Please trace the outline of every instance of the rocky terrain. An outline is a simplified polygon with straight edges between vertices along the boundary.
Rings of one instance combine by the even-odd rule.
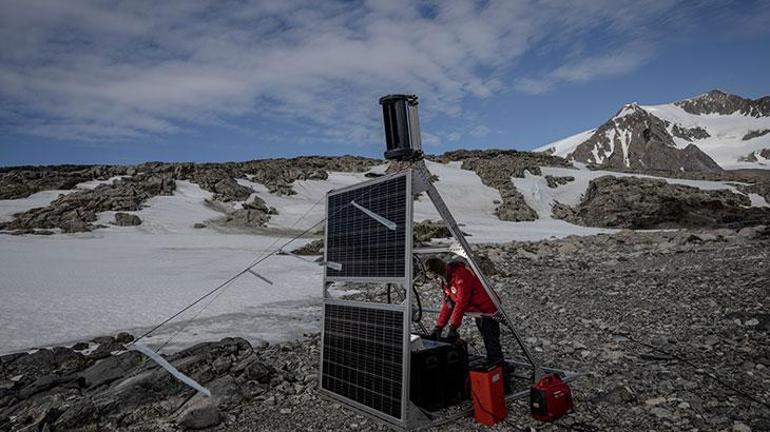
[[[205,164],[152,162],[133,166],[68,166],[3,168],[0,172],[0,199],[14,199],[23,198],[41,190],[60,189],[72,189],[79,183],[90,180],[106,180],[115,176],[127,176],[89,190],[79,190],[62,196],[46,207],[33,209],[17,215],[13,221],[0,224],[0,229],[17,233],[50,234],[52,228],[66,232],[81,232],[96,229],[97,213],[107,211],[138,211],[148,199],[160,195],[171,195],[178,179],[190,181],[213,194],[211,206],[224,213],[221,220],[214,222],[224,226],[257,227],[264,225],[277,210],[266,206],[251,188],[239,184],[236,179],[250,179],[264,185],[272,194],[291,195],[295,193],[290,184],[297,180],[327,179],[329,171],[363,172],[382,161],[352,156],[330,157],[311,157],[290,158],[227,163],[209,163]],[[241,206],[231,206],[231,202],[244,202]]]
[[[339,157],[312,157],[213,164],[169,163],[152,162],[134,166],[51,167],[3,169],[0,173],[0,183],[6,196],[18,197],[54,187],[73,190],[44,207],[31,209],[15,215],[13,220],[0,223],[0,232],[19,234],[47,234],[91,231],[104,226],[96,222],[100,212],[113,211],[121,213],[110,223],[121,226],[141,224],[141,218],[122,213],[142,209],[150,198],[161,195],[172,195],[179,180],[189,181],[212,193],[206,205],[222,214],[218,219],[196,222],[195,227],[215,226],[231,231],[258,231],[280,210],[270,206],[242,179],[262,184],[272,193],[280,196],[296,194],[291,185],[298,180],[325,180],[330,171],[363,172],[385,161],[355,157]],[[752,224],[767,222],[763,210],[744,210],[747,196],[727,193],[702,193],[692,188],[670,187],[660,181],[618,179],[592,183],[579,207],[574,209],[558,206],[555,216],[577,224],[589,226],[639,228],[666,226],[680,227],[713,226],[735,223]],[[538,220],[538,213],[529,206],[511,178],[524,178],[527,171],[531,175],[542,175],[541,167],[573,167],[570,161],[543,153],[508,150],[459,150],[428,158],[439,163],[460,162],[461,168],[476,173],[484,184],[499,191],[502,200],[495,202],[495,214],[500,220],[517,222]],[[770,202],[770,178],[748,173],[702,170],[696,171],[651,169],[655,164],[644,163],[616,169],[622,172],[638,172],[659,176],[735,182],[735,187],[744,194],[757,193]],[[711,212],[710,205],[722,201],[731,209],[718,221],[699,218],[698,214]],[[570,176],[545,176],[548,187],[556,188],[575,180]],[[669,221],[667,216],[650,214],[662,210],[678,213],[686,222]],[[71,189],[86,180],[102,180],[94,189]],[[392,163],[387,172],[393,172],[403,168],[403,164]],[[720,196],[718,201],[703,200],[703,196]]]
[[[448,152],[433,159],[439,162],[445,163],[456,161],[462,161],[461,168],[473,171],[479,176],[484,184],[497,189],[500,193],[502,201],[495,211],[500,220],[517,222],[537,220],[538,215],[525,201],[523,195],[516,189],[510,177],[524,177],[524,172],[528,171],[535,175],[541,175],[541,166],[572,167],[571,163],[562,158],[539,153],[523,152],[508,150],[491,150],[477,151],[457,150],[459,151]]]
[[[729,94],[720,90],[715,89],[698,98],[684,100],[675,102],[674,104],[683,108],[686,112],[697,115],[708,114],[716,114],[727,115],[737,113],[753,117],[759,117],[770,116],[770,95],[752,100]]]
[[[699,430],[764,431],[770,428],[770,317],[768,313],[770,229],[759,226],[734,230],[644,232],[621,231],[617,234],[482,246],[478,250],[492,268],[492,278],[510,315],[544,363],[581,372],[573,386],[577,412],[549,426],[529,419],[525,402],[510,403],[508,420],[490,430],[559,430],[600,431]],[[166,357],[174,365],[212,390],[211,400],[195,393],[134,351],[123,351],[133,337],[122,333],[66,348],[62,347],[0,357],[0,430],[92,431],[96,430],[167,431],[204,428],[233,431],[289,431],[388,430],[317,393],[318,334],[278,346],[253,347],[237,337],[199,345]],[[444,431],[485,430],[466,418],[437,429]],[[438,304],[439,289],[427,285],[420,288],[424,305]],[[472,345],[481,346],[477,332],[467,322],[460,331]],[[355,296],[383,298],[384,292],[365,290]]]
[[[590,182],[589,186],[580,203],[573,207],[557,204],[554,208],[554,216],[579,225],[616,228],[652,229],[697,227],[744,226],[770,223],[770,208],[748,208],[750,201],[746,195],[740,195],[727,190],[703,190],[689,186],[670,184],[663,180],[645,178],[602,176]]]

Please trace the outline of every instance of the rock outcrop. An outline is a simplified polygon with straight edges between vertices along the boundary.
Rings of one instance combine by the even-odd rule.
[[[766,135],[766,134],[770,133],[770,129],[763,129],[759,130],[751,130],[742,137],[742,140],[745,141],[749,140]]]
[[[17,215],[13,221],[0,224],[0,229],[7,230],[21,230],[38,228],[49,229],[59,228],[66,233],[90,231],[94,228],[92,222],[96,221],[98,213],[106,211],[136,211],[141,209],[142,203],[151,197],[159,195],[171,195],[175,189],[175,183],[171,174],[167,173],[154,174],[139,174],[129,177],[115,180],[112,184],[101,185],[94,189],[75,192],[61,196],[46,207],[32,209]]]
[[[212,398],[191,397],[195,393],[138,352],[129,351],[114,338],[97,338],[101,341],[117,349],[105,357],[82,353],[70,348],[41,349],[31,354],[21,353],[0,358],[0,383],[5,383],[0,391],[0,430],[19,430],[26,427],[54,431],[136,428],[140,430],[152,430],[172,420],[184,428],[197,429],[215,426],[223,421],[222,410],[266,392],[267,386],[298,381],[286,371],[279,372],[264,361],[262,352],[254,349],[247,341],[237,338],[226,338],[218,342],[203,343],[167,357],[168,361],[183,373],[193,378],[212,392]]]
[[[575,180],[574,176],[556,176],[546,175],[545,177],[548,187],[552,188],[556,188],[561,185],[564,185]]]
[[[204,164],[149,162],[133,166],[68,166],[0,168],[0,199],[13,199],[22,198],[40,190],[55,189],[73,189],[78,183],[95,179],[103,180],[120,175],[128,176],[108,184],[103,184],[92,190],[77,191],[61,197],[46,207],[30,210],[19,215],[12,222],[0,223],[0,229],[20,233],[50,233],[36,230],[57,228],[67,233],[89,231],[98,227],[92,224],[100,211],[139,211],[145,201],[154,196],[171,194],[175,188],[175,180],[191,181],[213,194],[214,207],[226,214],[217,224],[231,229],[262,227],[277,210],[267,207],[251,188],[238,183],[238,179],[248,179],[265,185],[272,194],[289,195],[296,193],[292,188],[292,183],[298,180],[322,180],[328,178],[328,171],[364,172],[382,161],[355,156],[327,157],[310,156],[290,159],[276,159],[226,163],[208,163]],[[242,202],[242,206],[229,204]]]
[[[726,190],[704,190],[687,186],[670,184],[662,180],[644,178],[604,176],[591,181],[582,201],[575,208],[558,204],[553,209],[554,216],[580,225],[599,227],[640,229],[739,226],[766,224],[770,223],[770,211],[766,208],[745,208],[751,204],[747,196]]]
[[[716,114],[727,115],[737,113],[754,117],[763,117],[770,116],[770,96],[766,96],[758,99],[747,99],[715,89],[698,97],[673,103],[689,113],[698,115],[705,114]]]
[[[484,184],[497,189],[500,193],[502,200],[495,212],[499,219],[506,221],[532,221],[538,218],[537,213],[527,205],[523,195],[517,190],[510,177],[524,177],[524,172],[528,171],[534,175],[541,175],[540,166],[572,167],[571,163],[562,158],[540,153],[511,151],[507,150],[490,150],[478,151],[458,150],[433,158],[439,162],[462,161],[462,168],[476,172]]]
[[[93,180],[106,180],[112,177],[122,175],[130,175],[132,168],[120,166],[103,166],[59,165],[57,166],[28,166],[0,168],[0,199],[16,199],[25,198],[34,193],[45,190],[71,190],[79,183]]]

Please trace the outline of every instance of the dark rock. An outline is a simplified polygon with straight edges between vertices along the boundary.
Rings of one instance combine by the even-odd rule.
[[[191,429],[196,430],[208,428],[218,425],[222,420],[222,416],[217,406],[209,401],[201,401],[201,403],[191,405],[183,411],[178,421],[178,425],[185,429]]]
[[[711,136],[706,130],[700,127],[689,128],[682,126],[678,124],[674,124],[671,131],[673,136],[684,139],[691,142],[694,140],[704,139]]]
[[[61,196],[46,207],[32,209],[16,215],[14,220],[3,225],[6,230],[41,228],[59,228],[68,233],[91,231],[94,227],[90,224],[97,219],[98,213],[106,211],[139,211],[142,203],[151,197],[158,195],[170,195],[175,187],[175,182],[169,175],[153,174],[140,174],[133,177],[120,179],[111,184],[104,184],[92,190],[87,190],[76,192]]]
[[[111,166],[61,165],[57,166],[25,166],[6,168],[0,172],[0,199],[16,199],[25,198],[34,193],[45,190],[67,190],[72,189],[79,183],[99,178],[105,179],[114,176],[125,174],[125,167]]]
[[[767,134],[770,133],[770,129],[764,129],[760,130],[751,130],[746,134],[742,137],[742,140],[745,141],[759,137]],[[769,150],[770,152],[770,149],[766,149],[764,150]]]
[[[85,350],[89,348],[89,344],[85,342],[79,342],[74,345],[73,345],[71,349],[74,351],[81,351]]]
[[[413,235],[415,243],[424,243],[429,242],[433,239],[449,238],[452,237],[450,230],[444,222],[436,222],[429,220],[424,220],[424,221],[413,224]]]
[[[753,100],[744,98],[726,93],[716,89],[701,96],[676,102],[674,103],[689,113],[698,115],[707,114],[716,114],[729,115],[737,112],[744,115],[748,115],[754,117],[765,117],[770,116],[770,104],[767,103],[767,97]]]
[[[115,225],[122,226],[134,226],[141,225],[142,221],[139,216],[131,214],[121,212],[117,212],[115,215]]]
[[[323,255],[324,247],[324,239],[316,239],[309,242],[303,246],[292,251],[293,254],[304,256],[312,256]]]
[[[104,342],[99,343],[99,345],[94,351],[89,354],[88,358],[92,360],[96,360],[108,357],[112,355],[112,353],[126,350],[125,346],[114,339],[109,337],[109,340]]]
[[[264,226],[269,220],[269,216],[266,211],[256,210],[242,208],[233,211],[226,216],[215,221],[219,226],[234,228],[256,228]]]
[[[126,344],[133,341],[134,337],[130,334],[126,332],[119,332],[115,337],[115,341],[120,344]]]
[[[98,411],[93,401],[89,398],[82,398],[69,406],[64,408],[62,413],[53,424],[55,430],[73,430],[98,421]]]
[[[548,187],[552,188],[556,188],[560,185],[564,185],[575,180],[574,176],[556,176],[546,175],[545,177]]]
[[[83,378],[85,387],[97,387],[104,384],[108,384],[116,380],[124,377],[127,372],[140,363],[142,356],[138,352],[129,351],[116,356],[112,356],[102,359],[86,370],[82,371],[80,375]]]
[[[270,368],[266,366],[261,362],[255,360],[248,365],[245,369],[245,374],[248,379],[256,381],[262,383],[269,383],[272,376],[272,372]]]
[[[266,204],[262,199],[255,195],[254,194],[252,199],[243,203],[243,208],[248,209],[255,210],[259,210],[265,213],[267,213],[270,211]]]
[[[750,204],[748,197],[734,193],[728,190],[702,190],[687,186],[670,184],[662,180],[644,178],[604,176],[591,181],[582,201],[574,209],[557,203],[553,209],[554,216],[577,224],[589,226],[644,229],[657,228],[739,226],[770,223],[770,213],[765,209],[744,207]]]
[[[27,399],[36,394],[66,383],[77,382],[78,387],[84,385],[84,381],[80,376],[72,375],[63,376],[50,374],[52,375],[43,375],[31,384],[26,386],[18,392],[18,397],[21,399]]]

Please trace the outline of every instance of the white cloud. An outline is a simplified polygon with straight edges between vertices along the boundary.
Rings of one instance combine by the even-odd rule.
[[[455,142],[460,140],[462,136],[462,134],[458,132],[454,131],[456,132],[451,132],[447,134],[447,140],[451,142]]]
[[[515,81],[514,88],[521,92],[529,94],[540,94],[553,90],[559,83],[568,82],[583,82],[600,78],[622,75],[634,71],[652,56],[652,49],[650,45],[638,42],[634,42],[618,50],[592,57],[584,57],[575,59],[556,68],[543,76],[538,77],[520,78]]]
[[[486,136],[491,132],[490,128],[484,125],[479,125],[470,130],[469,134],[474,137],[481,138]]]
[[[424,132],[420,135],[422,135],[422,143],[424,147],[439,147],[441,144],[441,139],[437,136],[427,132]]]
[[[178,132],[202,125],[216,125],[256,116],[263,120],[287,118],[308,124],[308,133],[321,140],[365,144],[382,140],[377,97],[391,92],[420,94],[424,119],[461,115],[464,98],[484,98],[496,94],[505,86],[503,76],[516,66],[522,55],[539,43],[568,44],[594,28],[609,28],[622,34],[672,7],[669,1],[602,1],[576,4],[553,1],[449,1],[420,3],[407,1],[315,2],[310,0],[157,2],[144,1],[108,2],[85,0],[4,0],[0,24],[0,121],[6,129],[49,137],[73,139],[131,139]],[[644,60],[624,53],[601,55],[561,66],[542,79],[525,77],[513,83],[516,89],[537,93],[549,90],[556,82],[583,80],[630,71]]]

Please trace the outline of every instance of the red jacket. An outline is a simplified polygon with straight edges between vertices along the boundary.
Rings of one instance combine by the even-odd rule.
[[[460,328],[465,312],[476,312],[488,314],[496,313],[497,308],[486,292],[480,280],[462,262],[450,263],[447,272],[447,284],[442,286],[444,293],[444,301],[436,323],[437,327],[444,328],[448,321],[453,328]]]

